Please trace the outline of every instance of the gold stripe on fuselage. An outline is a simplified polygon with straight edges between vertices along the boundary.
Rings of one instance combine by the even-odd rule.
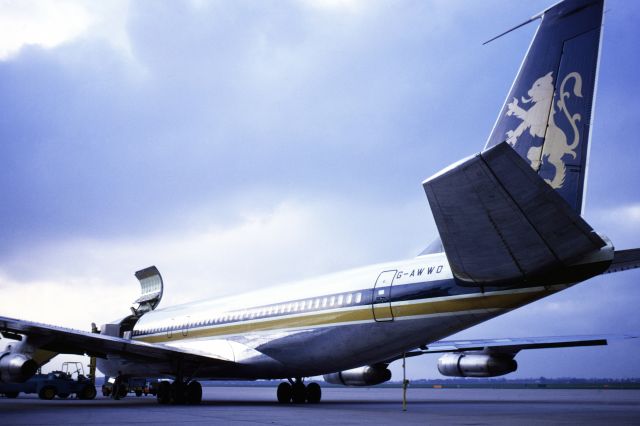
[[[151,343],[163,343],[181,340],[211,337],[220,337],[251,332],[259,332],[300,328],[311,328],[341,324],[369,322],[375,321],[371,304],[355,307],[351,307],[322,312],[311,312],[282,317],[243,321],[229,324],[223,324],[199,328],[189,329],[185,336],[180,329],[172,331],[171,337],[165,332],[147,336],[136,337],[135,340]],[[510,310],[556,292],[558,289],[538,288],[491,293],[493,294],[477,294],[418,300],[392,303],[392,311],[395,319],[408,319],[419,316],[453,314],[467,311],[496,310]],[[377,319],[388,318],[388,307],[381,305],[376,305],[376,315]]]

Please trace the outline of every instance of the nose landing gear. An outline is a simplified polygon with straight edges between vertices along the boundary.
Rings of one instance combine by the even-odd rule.
[[[318,383],[313,382],[307,385],[306,386],[301,378],[296,378],[295,381],[291,379],[287,382],[280,383],[277,389],[277,398],[279,403],[290,403],[292,402],[298,404],[306,402],[311,403],[318,403],[321,399],[321,389]]]

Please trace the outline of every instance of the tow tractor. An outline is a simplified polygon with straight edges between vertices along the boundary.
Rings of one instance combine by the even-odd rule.
[[[93,375],[85,375],[83,365],[79,362],[64,362],[61,370],[43,374],[39,372],[24,383],[0,383],[0,394],[4,394],[6,398],[16,398],[21,393],[37,393],[40,399],[50,400],[57,396],[59,399],[65,399],[73,394],[79,399],[87,400],[95,398],[96,394],[96,390]]]

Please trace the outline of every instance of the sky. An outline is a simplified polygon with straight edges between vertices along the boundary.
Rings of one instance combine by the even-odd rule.
[[[296,1],[0,1],[0,315],[84,329],[124,316],[140,291],[133,272],[155,264],[164,276],[165,292],[161,306],[241,292],[367,264],[415,256],[438,234],[420,182],[447,165],[482,149],[536,27],[536,22],[482,47],[482,42],[521,22],[553,3],[547,0],[427,1],[304,0]],[[640,2],[610,0],[607,4],[592,139],[585,219],[619,248],[640,247],[640,174],[637,136],[640,132],[639,39]],[[453,337],[480,338],[639,332],[640,270],[597,278],[473,328]],[[618,341],[607,347],[527,351],[518,355],[519,371],[507,377],[640,377],[639,341]],[[435,355],[408,360],[409,378],[438,378]]]

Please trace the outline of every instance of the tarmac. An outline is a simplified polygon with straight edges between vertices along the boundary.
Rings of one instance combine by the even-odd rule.
[[[118,425],[139,424],[168,425],[176,424],[199,425],[226,424],[239,425],[307,425],[311,424],[372,425],[404,424],[411,425],[449,424],[458,425],[536,425],[540,424],[567,425],[640,425],[640,390],[472,389],[448,389],[410,388],[407,395],[408,399],[407,411],[402,411],[402,390],[394,388],[323,388],[323,398],[320,404],[283,405],[275,402],[275,387],[205,387],[201,406],[160,406],[152,396],[142,397],[129,396],[118,402],[98,395],[95,400],[85,401],[72,399],[44,401],[33,395],[21,395],[16,399],[0,398],[0,425]]]

